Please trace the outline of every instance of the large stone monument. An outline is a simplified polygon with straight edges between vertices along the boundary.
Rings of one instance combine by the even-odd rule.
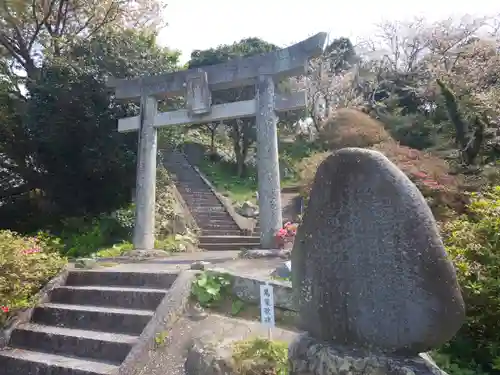
[[[292,254],[292,275],[294,292],[299,311],[299,328],[306,332],[289,347],[290,375],[357,374],[437,374],[441,372],[428,357],[418,354],[439,347],[453,337],[462,324],[465,316],[465,308],[453,265],[447,256],[432,214],[424,198],[414,184],[392,163],[380,153],[366,149],[346,148],[333,153],[318,167],[303,222],[297,234]]]
[[[118,123],[119,132],[139,131],[139,144],[136,191],[136,218],[134,232],[134,245],[137,250],[146,250],[154,248],[154,221],[155,179],[157,144],[157,127],[214,122],[224,120],[255,116],[257,127],[257,155],[261,244],[263,248],[274,248],[274,236],[282,224],[276,112],[288,111],[306,107],[306,92],[299,92],[283,95],[275,94],[275,83],[283,78],[306,73],[308,59],[321,55],[326,41],[326,33],[320,33],[288,48],[273,52],[241,59],[235,59],[226,63],[160,75],[143,77],[134,79],[108,79],[108,86],[115,89],[116,98],[120,100],[139,100],[141,107],[140,116],[120,119]],[[256,99],[216,105],[212,105],[211,91],[255,85],[256,89]],[[175,111],[162,113],[157,113],[157,100],[163,97],[184,95],[187,108]]]

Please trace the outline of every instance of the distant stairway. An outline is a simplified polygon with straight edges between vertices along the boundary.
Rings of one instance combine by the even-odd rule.
[[[202,232],[199,238],[199,245],[201,249],[218,251],[223,250],[234,250],[258,248],[260,244],[259,235],[249,236],[242,235],[241,230],[229,214],[224,206],[187,160],[185,156],[180,152],[176,151],[171,151],[166,155],[165,166],[172,175],[176,186],[189,208],[191,213]]]

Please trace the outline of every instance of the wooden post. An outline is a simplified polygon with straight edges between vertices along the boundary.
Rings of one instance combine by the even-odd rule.
[[[150,250],[154,249],[155,237],[155,206],[156,184],[157,131],[154,124],[157,113],[157,100],[153,97],[143,96],[141,99],[141,107],[138,157],[136,183],[136,216],[133,239],[135,250]]]

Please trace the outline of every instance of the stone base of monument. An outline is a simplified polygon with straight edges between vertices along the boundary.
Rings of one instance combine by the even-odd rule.
[[[131,250],[124,253],[123,256],[127,257],[138,258],[146,258],[144,259],[150,258],[167,257],[170,255],[167,251],[161,250],[154,250],[156,249],[148,250],[139,250],[135,249],[137,250]]]
[[[250,250],[245,250],[240,254],[240,258],[247,259],[254,259],[271,258],[275,258],[288,259],[291,253],[291,249],[252,249]]]
[[[429,355],[423,354],[412,358],[370,353],[362,350],[344,348],[317,341],[305,333],[298,336],[289,346],[289,375],[367,375],[447,375],[432,360]]]

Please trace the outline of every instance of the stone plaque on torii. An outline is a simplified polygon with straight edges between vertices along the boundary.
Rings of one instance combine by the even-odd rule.
[[[260,233],[261,248],[275,248],[275,234],[282,225],[282,216],[277,127],[277,112],[300,109],[306,107],[306,92],[302,91],[281,95],[275,93],[275,82],[287,77],[306,74],[309,59],[318,56],[324,51],[327,33],[319,33],[314,36],[287,48],[265,54],[231,60],[225,63],[160,75],[148,76],[132,79],[120,79],[108,78],[107,86],[115,89],[115,97],[120,100],[140,100],[140,115],[118,120],[118,132],[139,131],[139,142],[136,189],[136,212],[133,243],[136,250],[149,250],[154,248],[155,192],[157,143],[157,127],[204,123],[255,116],[257,131],[257,157]],[[215,105],[212,105],[211,93],[215,91],[245,86],[256,85],[256,99]],[[168,96],[184,96],[186,100],[186,109],[157,113],[157,101]]]

